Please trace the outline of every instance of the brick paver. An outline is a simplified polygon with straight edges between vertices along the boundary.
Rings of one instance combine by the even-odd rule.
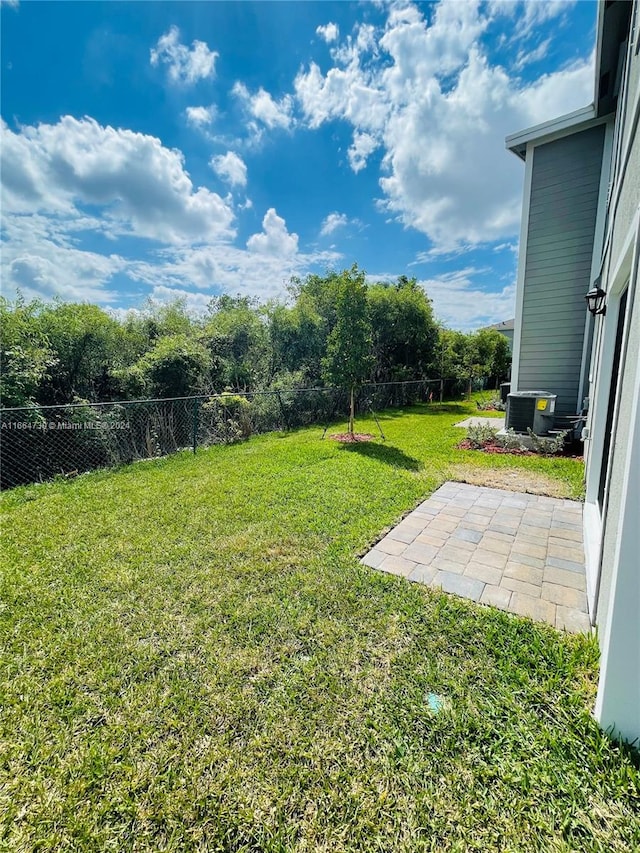
[[[582,505],[576,502],[448,481],[407,516],[363,557],[361,562],[373,569],[383,571],[491,606],[549,623],[560,630],[575,632],[590,632],[590,622],[587,608],[582,529]]]

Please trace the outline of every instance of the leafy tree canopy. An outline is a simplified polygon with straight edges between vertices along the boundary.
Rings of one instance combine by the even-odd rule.
[[[142,309],[117,318],[96,305],[2,299],[0,303],[0,345],[2,406],[65,403],[78,399],[101,401],[147,396],[177,396],[224,391],[249,391],[309,387],[328,382],[354,390],[361,382],[440,378],[450,394],[479,381],[493,385],[508,377],[510,358],[508,339],[493,329],[467,335],[438,325],[428,296],[413,277],[400,276],[395,282],[367,283],[364,272],[355,265],[349,269],[292,280],[287,303],[275,301],[262,305],[252,297],[223,295],[213,298],[205,315],[195,318],[182,298],[163,305],[149,300]]]

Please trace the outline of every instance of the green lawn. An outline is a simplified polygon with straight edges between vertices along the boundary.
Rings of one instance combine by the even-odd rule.
[[[454,449],[464,433],[451,428],[472,406],[418,407],[381,419],[388,441],[349,448],[321,438],[321,429],[254,438],[242,445],[220,447],[6,493],[3,497],[3,567],[1,591],[0,849],[10,851],[473,851],[629,851],[640,847],[638,756],[606,739],[590,716],[597,676],[597,642],[459,600],[359,566],[357,554],[454,472],[543,476],[563,494],[578,497],[583,484],[580,461],[487,455]],[[446,698],[445,708],[436,715],[428,708],[430,691]],[[360,421],[357,428],[375,432],[375,423]]]

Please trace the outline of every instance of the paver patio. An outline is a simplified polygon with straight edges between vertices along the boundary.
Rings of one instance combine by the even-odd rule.
[[[406,517],[365,555],[361,562],[375,569],[387,572],[523,616],[572,632],[588,632],[590,628],[587,602],[582,531],[582,506],[579,502],[448,481]]]

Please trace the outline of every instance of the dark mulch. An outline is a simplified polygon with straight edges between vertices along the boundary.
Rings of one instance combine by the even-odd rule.
[[[517,456],[533,456],[538,455],[534,451],[527,449],[508,449],[490,440],[485,443],[481,448],[474,447],[468,439],[463,439],[457,446],[458,449],[462,449],[471,450],[475,449],[487,453],[516,455]],[[574,442],[565,447],[562,451],[553,455],[569,458],[582,460],[583,456],[582,453],[576,452]]]
[[[333,440],[345,443],[367,442],[375,439],[372,434],[356,433],[351,434],[347,432],[348,433],[342,433],[330,434],[329,438]]]
[[[508,454],[522,456],[530,456],[535,455],[533,451],[517,449],[510,450],[498,444],[488,441],[480,448],[474,447],[470,441],[465,439],[456,446],[460,449],[465,449],[469,450],[474,449],[480,450],[487,453]]]

